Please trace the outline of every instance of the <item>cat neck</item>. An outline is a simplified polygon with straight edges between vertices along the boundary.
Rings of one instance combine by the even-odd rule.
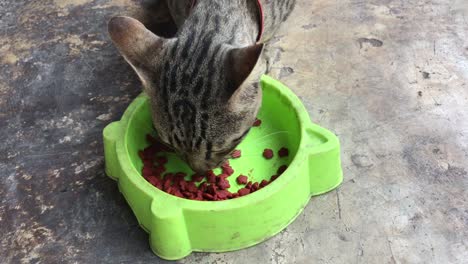
[[[219,44],[228,44],[234,47],[243,47],[255,44],[259,38],[262,31],[262,26],[263,16],[260,11],[261,7],[258,0],[206,0],[202,1],[193,1],[192,4],[191,14],[182,26],[178,32],[177,38],[182,41],[195,41],[191,38],[199,39],[200,38],[209,38],[210,40]]]
[[[259,32],[257,36],[257,41],[258,43],[261,39],[263,34],[264,28],[265,17],[264,16],[264,12],[261,0],[255,0],[255,1],[257,5],[258,21],[257,21],[259,24]],[[192,12],[197,2],[197,0],[192,0],[190,4],[189,13],[193,13]]]

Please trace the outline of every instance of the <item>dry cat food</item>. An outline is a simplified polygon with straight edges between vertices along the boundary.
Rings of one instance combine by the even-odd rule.
[[[257,117],[253,124],[254,127],[257,127],[261,125],[262,121],[259,119]]]
[[[283,165],[279,167],[277,171],[278,176],[279,175],[283,173],[287,168],[287,165]]]
[[[265,149],[263,153],[263,155],[266,159],[270,159],[273,158],[274,154],[273,156],[273,151],[270,149]]]
[[[289,155],[289,150],[286,148],[282,147],[278,152],[278,156],[281,157],[285,157]]]
[[[233,159],[241,157],[241,150],[234,150],[231,155],[231,159],[232,157]]]
[[[243,185],[247,184],[248,180],[248,177],[244,175],[240,175],[236,178],[236,182],[239,184],[243,184]]]
[[[165,192],[181,198],[203,201],[217,201],[231,199],[247,195],[256,191],[266,186],[273,181],[287,169],[287,165],[283,165],[278,168],[277,173],[271,177],[270,181],[264,179],[260,183],[249,181],[248,176],[240,174],[236,177],[235,182],[243,187],[236,192],[232,193],[228,190],[231,186],[228,178],[232,176],[235,172],[228,160],[220,166],[222,172],[218,176],[211,170],[202,175],[198,174],[194,174],[189,177],[186,173],[180,172],[166,172],[166,166],[168,159],[162,155],[172,152],[169,148],[150,135],[146,135],[146,139],[151,145],[138,153],[143,163],[142,176],[150,183],[157,188]],[[273,149],[265,149],[262,156],[270,160],[274,155]],[[288,149],[283,147],[278,152],[278,157],[283,157],[288,156]],[[236,159],[241,157],[241,150],[236,149],[231,154],[231,159]],[[254,126],[260,126],[262,120],[256,119]]]

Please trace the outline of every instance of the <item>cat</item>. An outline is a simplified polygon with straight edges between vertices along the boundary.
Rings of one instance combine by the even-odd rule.
[[[205,172],[220,165],[248,133],[255,119],[261,104],[262,93],[259,81],[267,66],[264,56],[264,46],[273,36],[282,22],[286,20],[295,5],[295,0],[167,0],[166,4],[177,27],[177,34],[171,38],[165,38],[155,35],[136,19],[121,16],[113,17],[108,24],[109,35],[117,48],[139,77],[150,100],[153,124],[162,142],[172,147],[189,165],[196,172]]]

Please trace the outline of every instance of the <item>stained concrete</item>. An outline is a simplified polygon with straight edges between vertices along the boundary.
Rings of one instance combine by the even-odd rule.
[[[463,0],[421,0],[413,1],[387,0],[310,1],[300,0],[292,15],[273,41],[269,51],[273,63],[271,74],[284,82],[302,99],[314,121],[340,136],[345,180],[338,190],[312,199],[302,215],[283,232],[262,244],[241,251],[219,254],[195,253],[179,263],[468,263],[468,257],[468,40],[468,4]],[[131,14],[144,19],[140,1],[122,0],[0,1],[0,211],[0,259],[5,263],[165,263],[149,251],[147,236],[140,228],[114,182],[104,175],[101,131],[106,124],[119,118],[128,104],[140,92],[138,80],[111,44],[106,34],[106,22],[113,14]]]

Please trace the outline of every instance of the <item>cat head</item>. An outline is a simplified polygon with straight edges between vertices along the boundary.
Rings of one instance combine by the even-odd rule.
[[[181,155],[195,172],[204,172],[221,164],[247,134],[254,121],[260,106],[262,95],[259,83],[260,76],[265,72],[265,63],[260,59],[264,45],[258,44],[242,48],[233,48],[228,45],[219,47],[216,58],[211,54],[207,53],[201,64],[206,64],[211,60],[216,61],[216,71],[211,72],[201,65],[195,65],[201,69],[197,72],[197,76],[188,76],[194,72],[187,72],[179,66],[187,62],[182,59],[174,60],[169,51],[173,51],[178,39],[164,39],[154,34],[138,21],[128,17],[113,17],[109,23],[109,33],[114,43],[127,62],[132,66],[142,82],[146,93],[150,98],[153,124],[162,141],[169,145]],[[197,96],[196,89],[201,91]]]

